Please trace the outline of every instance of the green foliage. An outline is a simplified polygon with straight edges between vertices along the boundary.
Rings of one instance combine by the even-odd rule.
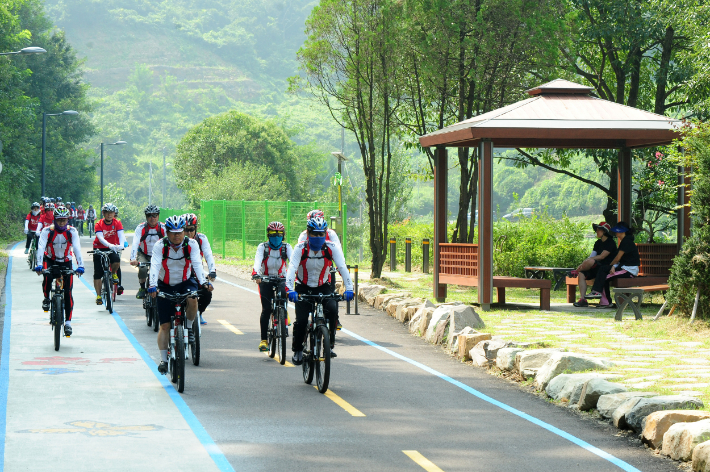
[[[246,162],[234,162],[226,166],[220,174],[212,173],[207,173],[202,179],[196,180],[192,192],[193,197],[196,201],[205,200],[258,200],[262,199],[273,200],[281,198],[288,193],[285,183],[268,168],[248,161]]]
[[[273,190],[278,194],[269,197],[284,200],[298,200],[308,193],[308,184],[314,176],[314,167],[308,162],[312,152],[311,148],[294,145],[283,129],[273,120],[262,120],[236,111],[232,111],[208,118],[185,134],[177,148],[177,159],[175,165],[176,179],[178,184],[189,196],[196,207],[202,195],[209,192],[203,181],[210,178],[222,180],[218,188],[224,188],[230,182],[238,182],[227,174],[232,171],[239,171],[239,167],[232,167],[235,163],[243,166],[248,163],[253,164],[244,170],[255,170],[266,169],[274,175],[265,175],[257,181],[250,181],[263,186],[269,182],[269,178],[276,178],[283,184]]]
[[[494,224],[494,275],[524,277],[524,266],[576,267],[588,254],[588,245],[583,238],[589,227],[583,223],[573,223],[566,217],[560,220],[556,220],[546,214],[529,218],[522,217],[519,222],[513,223],[502,221]]]
[[[559,218],[565,216],[579,216],[600,213],[605,206],[606,200],[606,195],[598,189],[591,187],[587,184],[564,175],[558,174],[551,178],[544,180],[534,187],[528,190],[520,201],[520,207],[530,207],[546,210],[552,217]]]
[[[692,312],[695,296],[699,289],[700,293],[697,316],[703,318],[710,318],[710,246],[710,125],[706,123],[696,123],[695,127],[684,129],[684,138],[678,145],[683,147],[683,151],[673,150],[669,156],[671,160],[692,170],[691,177],[692,185],[691,202],[692,228],[691,237],[685,241],[681,252],[674,260],[669,279],[669,291],[666,297],[671,305],[677,305],[681,313],[688,315]]]

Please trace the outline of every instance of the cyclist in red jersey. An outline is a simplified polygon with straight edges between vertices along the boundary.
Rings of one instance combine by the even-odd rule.
[[[78,231],[81,236],[83,236],[83,228],[85,217],[85,212],[82,206],[83,205],[78,205],[77,209],[77,213],[76,226]]]
[[[26,242],[25,254],[28,254],[31,243],[33,238],[37,238],[36,234],[39,221],[41,217],[40,204],[37,202],[33,202],[31,206],[31,211],[26,217],[25,222],[24,233],[27,235]]]
[[[93,249],[108,253],[111,265],[110,269],[113,275],[113,283],[119,285],[117,292],[119,295],[123,293],[123,288],[120,284],[119,276],[118,272],[120,267],[120,258],[119,251],[128,246],[124,236],[124,232],[122,224],[115,216],[117,209],[114,205],[108,203],[103,206],[102,211],[103,218],[95,223],[95,232],[96,236],[93,245]],[[104,270],[102,264],[102,259],[100,255],[94,253],[93,257],[94,265],[94,285],[97,295],[96,304],[100,306],[103,303],[100,295],[101,291],[101,284]]]
[[[41,216],[36,229],[36,234],[39,238],[42,229],[49,226],[53,224],[54,220],[54,211],[55,207],[54,203],[49,202],[44,205],[44,211]]]

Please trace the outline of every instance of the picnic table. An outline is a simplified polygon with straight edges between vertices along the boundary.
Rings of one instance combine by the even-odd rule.
[[[547,267],[527,266],[524,269],[526,278],[531,279],[544,279],[544,272],[552,272],[553,278],[555,284],[553,290],[560,290],[566,278],[568,272],[575,269],[571,268]]]

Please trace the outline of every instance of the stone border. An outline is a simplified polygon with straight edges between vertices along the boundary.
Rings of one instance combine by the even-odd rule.
[[[550,399],[560,406],[580,411],[594,411],[621,430],[637,434],[645,445],[675,460],[692,461],[693,471],[710,472],[710,412],[698,411],[705,406],[702,401],[690,396],[678,395],[661,396],[653,392],[629,392],[624,385],[612,382],[618,376],[608,372],[614,365],[611,361],[557,348],[547,348],[537,343],[518,343],[477,331],[486,326],[473,307],[457,302],[435,304],[429,300],[414,298],[407,292],[388,292],[385,286],[361,284],[358,296],[363,301],[407,325],[411,334],[422,337],[429,343],[441,345],[448,354],[518,382],[530,382],[533,391]],[[337,288],[341,294],[344,288],[338,284]]]

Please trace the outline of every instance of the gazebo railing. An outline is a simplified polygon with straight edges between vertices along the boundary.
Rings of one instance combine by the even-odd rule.
[[[439,249],[440,264],[439,279],[440,283],[461,285],[468,286],[477,286],[479,275],[479,253],[477,244],[453,243],[439,243]]]
[[[641,263],[639,267],[639,275],[648,276],[669,276],[669,272],[673,262],[673,258],[678,254],[678,244],[654,244],[638,243],[637,246]]]

